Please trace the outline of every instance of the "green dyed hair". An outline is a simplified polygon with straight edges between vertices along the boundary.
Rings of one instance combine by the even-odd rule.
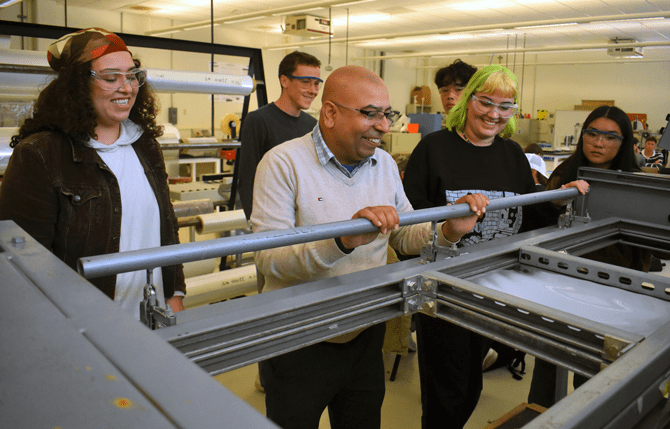
[[[491,94],[499,90],[506,96],[513,97],[515,103],[518,103],[518,83],[514,74],[508,69],[499,65],[490,65],[478,70],[472,77],[463,91],[462,97],[449,113],[447,120],[447,127],[451,129],[455,128],[456,131],[463,132],[467,120],[468,110],[467,106],[472,94],[479,92]],[[516,129],[516,117],[512,116],[500,135],[504,138],[508,138],[513,135]]]

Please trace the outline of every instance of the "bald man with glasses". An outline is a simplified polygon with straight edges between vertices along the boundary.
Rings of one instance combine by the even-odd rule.
[[[251,221],[255,233],[360,218],[368,219],[379,229],[375,232],[341,237],[256,252],[257,270],[265,276],[265,293],[299,284],[386,265],[388,244],[402,254],[417,254],[431,238],[430,224],[399,227],[398,213],[412,210],[402,186],[396,163],[390,155],[379,148],[382,137],[400,115],[390,107],[388,91],[381,78],[367,69],[357,66],[347,66],[334,71],[324,85],[319,123],[309,134],[276,147],[266,154],[259,165],[255,180],[253,209]],[[385,376],[382,351],[385,324],[342,334],[321,343],[311,345],[261,363],[261,372],[266,392],[266,408],[268,417],[285,429],[317,429],[321,415],[327,406],[332,429],[379,429],[385,388]],[[444,245],[446,241],[440,224],[438,239]],[[470,203],[474,211],[480,211],[472,197]]]

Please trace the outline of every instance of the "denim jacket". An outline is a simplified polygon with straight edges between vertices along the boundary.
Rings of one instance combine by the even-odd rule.
[[[78,258],[88,256],[115,253],[119,251],[122,209],[120,192],[116,178],[94,149],[75,143],[64,133],[45,131],[24,138],[14,149],[6,170],[0,191],[0,220],[10,219],[76,271]],[[137,154],[158,202],[161,221],[160,229],[161,245],[178,244],[178,226],[169,194],[164,160],[157,142],[143,134],[132,146]],[[182,265],[162,267],[165,299],[172,297],[175,290],[185,292],[185,283]],[[116,275],[90,279],[92,283],[113,300],[115,293]]]

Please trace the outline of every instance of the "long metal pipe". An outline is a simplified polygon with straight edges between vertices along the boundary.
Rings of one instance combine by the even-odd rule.
[[[226,150],[237,149],[241,147],[241,143],[237,140],[223,140],[225,141],[214,143],[162,143],[160,146],[162,150],[192,149],[215,149],[220,148]]]
[[[78,262],[78,271],[84,278],[94,278],[126,272],[151,269],[161,266],[166,266],[236,254],[240,254],[261,250],[351,235],[373,232],[379,229],[366,219],[353,219],[344,221],[243,235],[198,242],[194,242],[126,252],[80,258]],[[576,188],[568,188],[490,200],[487,211],[491,211],[552,201],[576,198],[580,194]],[[468,204],[452,205],[399,213],[399,224],[402,226],[466,216],[472,214]]]

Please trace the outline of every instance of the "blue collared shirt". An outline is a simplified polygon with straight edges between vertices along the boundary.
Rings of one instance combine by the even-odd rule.
[[[353,168],[351,172],[338,161],[323,139],[322,135],[319,128],[319,124],[318,122],[312,133],[312,137],[315,143],[315,147],[318,159],[321,165],[325,166],[327,163],[332,161],[339,170],[349,178],[353,177],[359,169],[367,163],[372,161],[372,166],[376,164],[377,160],[374,154],[373,155],[358,162],[358,164]]]

